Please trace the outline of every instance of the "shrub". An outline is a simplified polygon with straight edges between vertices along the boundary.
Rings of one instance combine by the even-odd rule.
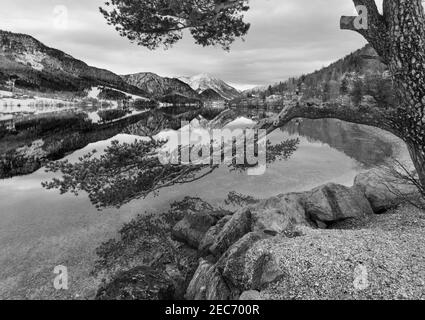
[[[124,93],[112,89],[106,88],[102,88],[100,93],[98,97],[100,98],[98,99],[109,100],[114,100],[116,101],[121,100],[125,100],[127,99],[127,95]]]

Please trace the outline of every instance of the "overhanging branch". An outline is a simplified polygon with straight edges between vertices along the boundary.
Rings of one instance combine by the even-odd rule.
[[[400,133],[395,130],[391,120],[392,119],[392,115],[391,111],[379,108],[375,106],[364,106],[356,107],[337,104],[326,103],[322,104],[295,104],[286,106],[282,111],[277,118],[269,118],[262,121],[257,125],[257,129],[266,129],[268,134],[290,122],[291,120],[299,118],[314,119],[336,119],[352,123],[372,126],[390,132],[399,137],[400,137]]]

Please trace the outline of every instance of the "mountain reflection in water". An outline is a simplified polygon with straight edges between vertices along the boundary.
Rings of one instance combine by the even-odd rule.
[[[393,152],[393,145],[388,141],[384,140],[381,136],[376,134],[376,129],[372,129],[362,125],[353,124],[338,120],[331,119],[315,120],[302,119],[293,121],[283,128],[281,130],[292,135],[299,135],[305,137],[310,142],[322,142],[356,160],[363,164],[366,168],[370,168],[382,164],[387,158],[392,156]]]
[[[115,236],[122,225],[139,214],[168,210],[170,203],[188,196],[200,197],[213,203],[223,200],[229,192],[234,191],[259,198],[266,198],[282,193],[307,190],[328,182],[351,185],[356,174],[365,168],[380,164],[387,156],[391,155],[391,145],[380,135],[366,127],[346,123],[334,120],[305,120],[298,123],[294,121],[282,130],[277,130],[269,136],[272,143],[278,143],[288,137],[300,137],[300,144],[298,149],[288,161],[278,161],[270,165],[265,174],[260,176],[249,176],[244,173],[234,173],[222,167],[203,179],[192,183],[162,190],[158,196],[134,201],[119,209],[111,208],[99,213],[89,201],[85,194],[75,197],[69,194],[61,195],[56,190],[46,190],[41,187],[41,182],[52,178],[42,169],[30,175],[0,181],[0,279],[0,298],[7,299],[73,298],[91,296],[98,285],[90,275],[96,258],[95,250],[103,242]],[[58,265],[67,265],[71,278],[70,289],[66,291],[56,291],[53,287],[53,268]],[[74,153],[71,157],[75,157],[95,149],[99,151],[106,146],[106,141],[100,141]]]

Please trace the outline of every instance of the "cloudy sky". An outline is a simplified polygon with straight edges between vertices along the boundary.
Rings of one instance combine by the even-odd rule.
[[[152,51],[138,46],[119,36],[113,27],[107,25],[98,8],[105,0],[1,0],[0,19],[0,29],[29,34],[51,47],[59,49],[94,66],[108,69],[119,74],[124,74],[148,71],[164,76],[190,76],[201,73],[209,73],[224,80],[240,89],[277,82],[291,77],[314,71],[361,47],[366,42],[354,32],[339,30],[339,19],[341,15],[352,15],[355,11],[351,0],[250,0],[251,10],[246,15],[246,21],[251,22],[252,26],[244,42],[239,41],[233,45],[231,52],[225,52],[220,48],[203,48],[195,45],[189,35],[171,49]]]

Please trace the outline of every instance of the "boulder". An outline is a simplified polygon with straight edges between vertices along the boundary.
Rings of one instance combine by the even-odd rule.
[[[406,197],[417,194],[418,191],[416,187],[412,185],[408,185],[400,181],[398,182],[394,179],[390,179],[386,173],[379,170],[371,170],[360,174],[355,178],[354,187],[361,191],[369,201],[374,212],[377,213],[381,213],[397,206],[403,202]]]
[[[305,210],[301,203],[300,196],[296,194],[290,194],[286,195],[282,195],[265,200],[256,205],[251,207],[252,217],[252,231],[257,232],[263,232],[269,235],[283,234],[294,229],[298,225],[310,225],[310,224],[306,217]]]
[[[170,300],[175,298],[176,289],[173,281],[165,271],[158,270],[148,267],[142,266],[117,274],[111,282],[100,288],[96,296],[96,300]]]
[[[352,218],[359,218],[374,213],[366,197],[356,188],[351,188],[331,183],[317,188],[309,192],[304,193],[303,198],[304,208],[309,219],[316,222],[319,227],[325,225]]]
[[[187,300],[228,300],[233,296],[220,274],[214,265],[210,262],[201,258],[198,268],[195,273],[187,289],[186,296],[185,296]]]
[[[231,216],[227,216],[223,218],[215,225],[216,226],[211,227],[205,235],[200,244],[198,250],[200,256],[203,257],[210,255],[210,251],[209,250],[210,248],[214,243],[217,237],[227,223],[231,218]]]
[[[246,234],[251,231],[251,212],[249,208],[244,208],[235,213],[232,217],[224,226],[217,236],[213,244],[210,248],[210,252],[216,257],[219,258],[231,246]]]
[[[252,289],[252,278],[250,274],[246,272],[246,264],[249,259],[249,249],[257,242],[267,238],[266,234],[252,232],[247,234],[229,248],[229,250],[221,257],[217,263],[217,268],[225,279],[227,284],[231,285],[232,289],[239,292]]]
[[[278,259],[273,252],[261,252],[256,258],[252,260],[254,264],[248,265],[247,269],[251,271],[250,275],[251,275],[252,288],[254,289],[261,290],[278,281],[286,275],[285,271],[280,268]]]
[[[172,231],[172,236],[174,240],[184,243],[188,245],[193,248],[198,248],[202,240],[209,229],[216,223],[216,219],[211,216],[207,213],[201,212],[197,212],[189,210],[185,217],[178,223],[174,227]]]

